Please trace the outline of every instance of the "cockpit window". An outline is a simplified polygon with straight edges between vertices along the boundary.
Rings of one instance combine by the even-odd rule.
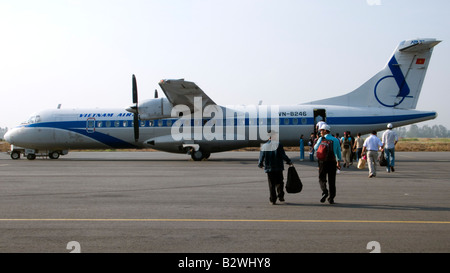
[[[41,121],[40,115],[34,115],[32,116],[24,123],[29,124],[37,123]]]

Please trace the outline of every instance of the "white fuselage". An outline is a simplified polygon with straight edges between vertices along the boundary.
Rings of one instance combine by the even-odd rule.
[[[320,120],[326,121],[331,127],[331,133],[343,135],[344,131],[350,131],[354,136],[358,133],[364,134],[385,129],[388,122],[397,127],[432,119],[437,116],[436,112],[415,111],[433,49],[440,41],[433,39],[415,39],[400,42],[384,68],[355,90],[343,95],[297,105],[283,106],[250,105],[246,106],[219,106],[194,83],[183,79],[173,80],[163,80],[159,83],[167,98],[157,98],[138,103],[136,77],[132,77],[133,105],[127,109],[78,109],[68,110],[58,109],[43,111],[32,116],[29,121],[7,132],[5,138],[9,143],[32,150],[30,159],[34,158],[33,152],[43,150],[42,154],[49,154],[51,158],[55,158],[69,149],[152,148],[173,153],[190,153],[195,161],[207,158],[212,153],[259,145],[268,140],[268,130],[276,131],[281,143],[286,146],[297,146],[301,135],[308,137],[315,131],[315,124]],[[18,152],[12,151],[12,159],[18,159]]]
[[[263,119],[258,115],[235,115],[231,118],[223,117],[215,126],[223,126],[223,137],[216,135],[212,138],[206,139],[203,135],[199,138],[194,136],[194,131],[204,133],[205,122],[212,117],[199,116],[203,122],[199,123],[193,114],[192,127],[187,128],[193,132],[190,138],[174,139],[171,129],[179,118],[171,118],[140,121],[140,139],[136,142],[133,136],[133,114],[121,109],[58,109],[42,111],[33,115],[28,122],[10,130],[4,137],[9,143],[19,146],[39,150],[97,149],[152,148],[164,151],[186,153],[182,148],[184,144],[199,144],[202,149],[211,152],[225,151],[250,146],[257,146],[268,139],[259,135],[262,130],[278,129],[281,143],[286,146],[297,146],[301,135],[308,137],[314,130],[314,125],[317,121],[314,117],[314,109],[324,109],[326,122],[331,126],[332,133],[338,133],[342,136],[344,131],[351,131],[355,136],[358,132],[364,134],[385,129],[387,123],[392,123],[396,127],[414,123],[435,118],[437,113],[412,110],[404,110],[384,108],[352,107],[316,105],[294,105],[290,106],[278,106],[277,116],[270,118],[266,114]],[[252,106],[252,109],[259,109],[267,106]],[[251,132],[258,132],[257,136],[252,138]],[[231,106],[224,109],[236,109]],[[242,111],[242,107],[237,108]]]

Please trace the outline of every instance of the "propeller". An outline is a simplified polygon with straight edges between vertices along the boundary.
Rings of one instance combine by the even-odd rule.
[[[158,98],[158,93],[157,89],[155,89],[154,98]]]
[[[133,120],[134,134],[135,142],[137,142],[139,138],[139,119],[138,104],[138,100],[137,83],[135,75],[133,73],[132,78],[132,92],[133,104],[135,104],[131,107],[134,111],[133,110],[134,115],[133,116]]]

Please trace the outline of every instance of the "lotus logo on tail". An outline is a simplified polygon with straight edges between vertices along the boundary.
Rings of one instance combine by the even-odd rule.
[[[389,75],[382,78],[376,83],[374,90],[375,97],[380,104],[386,107],[395,107],[402,103],[406,97],[410,94],[410,89],[394,55],[388,65],[392,75]],[[393,103],[391,90],[398,90],[395,101]],[[385,90],[389,90],[388,94],[386,94]]]

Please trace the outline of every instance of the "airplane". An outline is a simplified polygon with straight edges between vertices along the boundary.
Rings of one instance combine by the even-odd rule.
[[[434,47],[442,41],[431,38],[402,41],[395,49],[385,66],[376,74],[358,88],[344,95],[299,104],[284,106],[263,104],[242,106],[220,106],[202,91],[195,83],[181,79],[167,79],[159,81],[159,86],[167,97],[159,98],[155,89],[155,98],[139,102],[135,75],[132,76],[132,106],[121,109],[61,109],[60,104],[57,109],[44,110],[34,114],[24,123],[8,131],[3,138],[11,145],[11,159],[19,159],[22,153],[30,160],[40,156],[48,156],[51,160],[67,154],[70,149],[100,149],[151,148],[167,152],[190,154],[194,161],[208,159],[212,153],[227,151],[247,147],[258,147],[269,139],[269,132],[277,132],[280,142],[285,146],[298,146],[300,135],[309,136],[315,129],[316,122],[322,120],[329,124],[333,133],[342,133],[346,131],[365,134],[375,131],[385,130],[388,122],[397,127],[437,118],[437,112],[415,110]]]

